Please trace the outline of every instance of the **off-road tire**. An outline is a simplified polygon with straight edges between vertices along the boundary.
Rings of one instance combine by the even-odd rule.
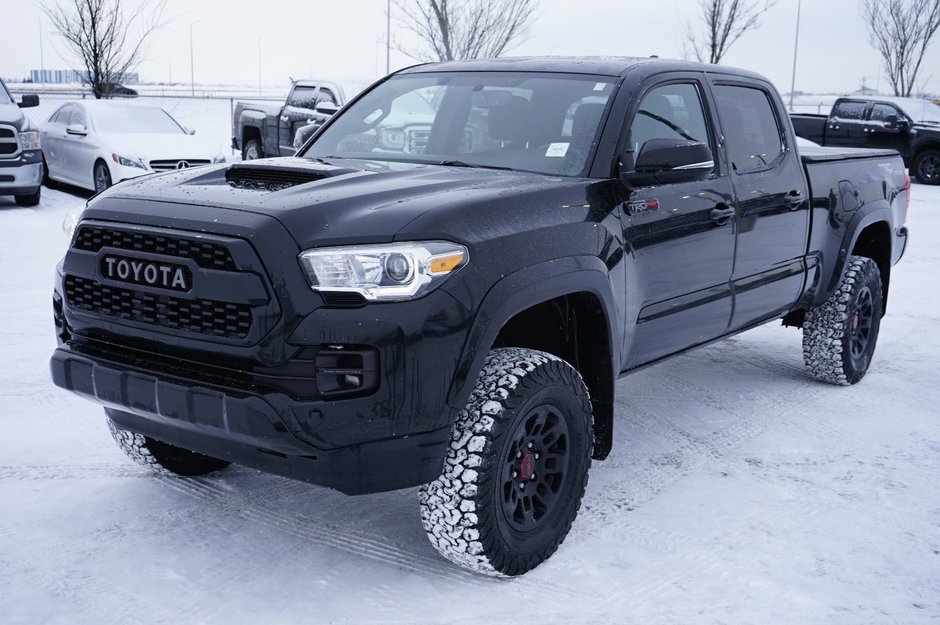
[[[258,139],[254,138],[250,138],[243,143],[242,157],[245,161],[265,158],[264,157],[264,152],[263,147]]]
[[[41,195],[41,186],[35,193],[27,195],[15,195],[15,201],[18,206],[25,207],[32,207],[36,206],[40,203]]]
[[[936,185],[940,184],[940,150],[932,149],[928,149],[919,153],[911,164],[911,172],[917,179],[920,183],[928,185]]]
[[[881,276],[876,263],[869,258],[852,256],[840,283],[834,294],[821,305],[807,311],[803,327],[803,347],[804,363],[812,375],[820,381],[840,385],[850,385],[859,382],[867,372],[876,346],[883,307]],[[867,334],[862,335],[867,323]]]
[[[473,571],[493,576],[513,576],[525,573],[549,558],[564,540],[578,512],[587,482],[592,450],[592,411],[588,391],[579,373],[566,362],[550,354],[523,348],[498,348],[488,353],[466,409],[461,410],[454,425],[441,477],[419,490],[422,523],[433,546],[446,558]],[[528,496],[530,514],[519,501]],[[526,438],[537,441],[534,447],[527,447]],[[513,504],[522,515],[507,512]]]
[[[228,467],[229,462],[207,456],[152,439],[136,433],[121,429],[108,417],[108,427],[119,448],[132,460],[160,475],[175,476],[200,476]]]

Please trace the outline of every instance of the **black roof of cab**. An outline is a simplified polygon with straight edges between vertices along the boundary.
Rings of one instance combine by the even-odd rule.
[[[451,71],[505,71],[573,73],[614,76],[623,76],[629,72],[639,70],[648,75],[669,71],[691,71],[738,76],[767,81],[764,77],[750,71],[722,66],[650,57],[508,57],[504,58],[441,62],[418,65],[401,70],[397,74],[406,74]]]

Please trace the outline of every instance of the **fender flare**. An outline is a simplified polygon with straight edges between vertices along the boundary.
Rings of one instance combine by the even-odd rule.
[[[607,324],[608,348],[611,358],[610,380],[611,392],[620,372],[623,323],[618,314],[610,278],[605,264],[600,258],[593,256],[572,256],[531,265],[503,277],[489,289],[478,308],[460,356],[447,398],[447,404],[458,411],[465,406],[486,356],[504,325],[517,314],[535,305],[559,297],[581,292],[593,294],[599,302]],[[610,423],[606,421],[597,427],[595,457],[601,459],[609,453],[612,437]],[[596,397],[597,402],[610,403],[610,415],[604,415],[605,420],[612,416],[613,395],[609,399]]]
[[[822,292],[817,295],[815,305],[822,304],[834,291],[840,282],[849,262],[849,258],[861,234],[867,227],[879,222],[883,222],[888,225],[890,232],[893,219],[891,210],[886,200],[879,200],[860,207],[854,214],[846,226],[846,231],[843,237],[835,263],[835,268]],[[889,259],[893,258],[894,237],[889,238]]]

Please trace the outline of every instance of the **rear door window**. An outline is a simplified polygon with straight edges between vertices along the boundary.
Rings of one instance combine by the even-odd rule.
[[[858,101],[845,100],[838,103],[833,109],[831,116],[840,120],[855,121],[859,121],[863,119],[866,106],[866,102]]]
[[[744,173],[763,170],[771,168],[784,152],[784,142],[778,117],[767,92],[760,88],[731,85],[718,85],[715,89],[717,104],[727,151],[732,169],[739,173]]]

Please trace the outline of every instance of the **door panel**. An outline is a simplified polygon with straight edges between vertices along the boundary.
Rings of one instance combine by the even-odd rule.
[[[905,116],[893,105],[886,103],[874,103],[870,109],[865,129],[866,137],[865,147],[896,150],[902,152],[906,143],[908,129],[899,127],[887,128],[884,121],[893,115],[899,120],[906,120]]]
[[[736,222],[733,218],[733,188],[727,175],[713,173],[707,179],[637,188],[631,192],[622,210],[627,248],[634,261],[633,279],[628,281],[626,297],[638,304],[636,326],[626,340],[624,368],[631,368],[721,336],[726,331],[732,311],[732,296],[729,282],[733,267]],[[633,117],[627,138],[628,154],[638,154],[647,140],[656,139],[694,140],[711,146],[714,154],[715,134],[707,122],[705,90],[698,76],[694,78],[654,86],[646,90]],[[715,209],[725,209],[725,215],[719,215]]]
[[[805,196],[807,187],[801,161],[790,146],[781,119],[782,105],[769,90],[757,85],[717,84],[714,89],[725,145],[733,172],[732,179],[736,196],[739,225],[733,275],[734,309],[730,330],[736,330],[787,312],[797,302],[804,287],[806,253],[808,240],[810,203]]]
[[[734,219],[719,224],[710,214],[718,206],[733,206],[732,186],[727,176],[708,181],[662,186],[634,191],[624,208],[627,245],[636,265],[636,281],[628,286],[627,296],[641,302],[632,342],[628,347],[625,364],[630,368],[718,337],[727,330],[732,310],[732,301],[729,280],[733,267],[735,236]]]
[[[865,101],[843,100],[835,106],[827,122],[825,146],[858,147],[865,145],[866,138],[864,116],[867,105]]]

